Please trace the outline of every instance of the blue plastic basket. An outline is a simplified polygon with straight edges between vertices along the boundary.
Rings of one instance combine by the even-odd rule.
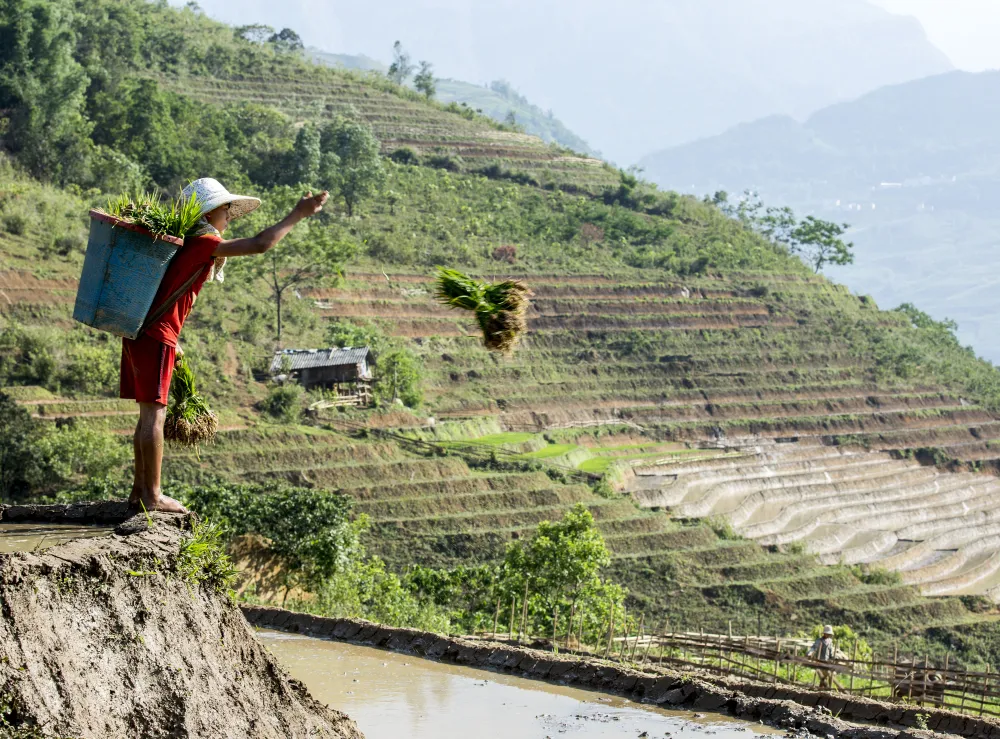
[[[74,319],[86,325],[129,339],[136,339],[171,261],[183,244],[183,239],[169,236],[154,236],[145,229],[96,211],[91,211],[91,229],[73,315]]]

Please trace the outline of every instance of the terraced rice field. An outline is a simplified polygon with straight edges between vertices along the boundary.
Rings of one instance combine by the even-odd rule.
[[[230,80],[200,77],[158,77],[159,83],[196,100],[219,105],[251,101],[277,108],[297,120],[320,120],[352,109],[371,125],[386,155],[401,147],[409,147],[419,154],[459,157],[471,169],[498,162],[533,177],[541,184],[564,184],[595,192],[618,181],[618,172],[601,160],[575,155],[531,135],[499,130],[484,120],[469,120],[456,113],[389,93],[356,79],[324,69],[312,79],[252,79]]]
[[[800,443],[761,445],[747,448],[725,459],[637,468],[629,486],[634,499],[643,506],[669,509],[677,517],[723,517],[739,534],[767,546],[798,543],[826,563],[864,564],[900,572],[905,583],[916,585],[927,595],[1000,595],[1000,482],[994,474],[953,473],[881,453]]]
[[[400,433],[441,443],[445,454],[416,453],[406,444],[313,428],[247,425],[234,409],[217,446],[200,454],[170,449],[166,476],[198,482],[218,475],[255,481],[280,480],[345,492],[373,522],[372,548],[398,568],[414,562],[444,566],[496,559],[508,542],[581,502],[591,510],[614,555],[613,572],[648,614],[701,613],[743,618],[749,603],[781,603],[769,616],[798,613],[878,625],[947,626],[983,620],[952,595],[993,594],[1000,585],[1000,520],[990,512],[1000,484],[992,474],[948,471],[903,458],[902,451],[936,447],[953,458],[990,468],[999,455],[1000,423],[995,415],[938,386],[880,381],[873,361],[829,323],[831,315],[876,322],[893,320],[822,279],[750,274],[652,283],[633,276],[534,276],[530,336],[511,359],[487,354],[479,345],[471,322],[434,304],[425,275],[356,272],[341,288],[307,293],[320,319],[373,318],[420,353],[427,373],[425,413],[395,422]],[[112,399],[76,400],[29,394],[19,399],[40,417],[90,414],[86,422],[126,433],[135,412]],[[73,285],[33,283],[17,297],[23,309],[50,305]],[[895,569],[904,582],[869,583],[839,562]],[[500,468],[469,461],[457,452],[468,443],[505,452]],[[598,496],[579,472],[607,475],[624,496]],[[743,538],[730,539],[717,523],[723,519]],[[555,475],[523,467],[533,463],[556,467]],[[332,410],[322,421],[338,423]]]

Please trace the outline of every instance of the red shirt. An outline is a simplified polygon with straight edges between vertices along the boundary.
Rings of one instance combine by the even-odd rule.
[[[184,245],[170,263],[153,303],[152,312],[185,283],[196,271],[201,273],[186,293],[155,323],[148,328],[144,335],[169,346],[176,347],[182,327],[194,304],[196,298],[208,277],[209,271],[208,267],[214,260],[212,255],[222,240],[220,236],[212,234],[185,239]]]

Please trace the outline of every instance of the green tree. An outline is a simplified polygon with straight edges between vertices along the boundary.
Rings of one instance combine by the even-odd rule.
[[[276,29],[268,25],[260,24],[251,24],[234,28],[234,36],[251,43],[262,44],[267,42],[276,35]]]
[[[394,44],[393,49],[393,61],[390,66],[387,74],[388,78],[398,85],[404,84],[410,77],[413,73],[414,68],[411,62],[411,57],[403,48],[401,42],[397,40]]]
[[[278,51],[284,53],[293,53],[301,50],[305,47],[300,36],[293,30],[289,28],[285,28],[269,37],[268,42]]]
[[[301,184],[310,185],[318,181],[322,156],[320,131],[313,124],[307,123],[298,130],[291,156],[289,170],[290,180],[289,184]]]
[[[429,62],[425,61],[421,61],[419,70],[414,79],[415,88],[429,99],[433,98],[436,93],[436,80],[433,70],[433,65]]]
[[[339,116],[336,120],[324,128],[322,134],[322,149],[325,156],[321,178],[323,186],[343,197],[349,216],[353,216],[356,206],[363,200],[377,192],[387,178],[380,154],[380,145],[370,126],[363,122],[350,118]]]
[[[845,242],[842,238],[849,228],[849,224],[837,224],[809,216],[791,231],[790,244],[792,252],[802,256],[814,269],[818,274],[826,264],[845,265],[854,263],[853,243]]]
[[[533,538],[527,543],[516,541],[509,544],[501,570],[506,589],[516,594],[527,584],[529,592],[541,600],[547,613],[558,607],[574,607],[588,590],[600,586],[600,570],[610,564],[610,554],[589,510],[581,504],[577,504],[558,522],[544,521],[540,523]]]
[[[235,261],[233,266],[237,273],[250,280],[259,279],[269,288],[276,312],[276,340],[280,348],[283,332],[283,302],[288,291],[317,286],[335,284],[341,277],[343,264],[351,259],[355,252],[355,244],[320,218],[314,218],[301,223],[276,247],[259,256]],[[298,201],[301,195],[290,187],[281,187],[272,191],[265,205],[240,223],[240,235],[255,233],[282,218]]]
[[[717,192],[710,200],[727,215],[738,220],[748,229],[755,231],[770,240],[786,246],[793,254],[797,254],[818,273],[827,264],[844,265],[854,263],[853,244],[842,239],[850,224],[837,224],[809,216],[800,222],[791,207],[766,207],[757,192],[747,189],[737,203],[733,204],[725,191]]]
[[[360,537],[368,526],[368,518],[363,515],[351,521],[351,498],[331,492],[285,486],[265,486],[245,484],[217,484],[182,488],[175,493],[193,510],[225,527],[230,535],[257,534],[268,540],[270,550],[283,560],[281,577],[286,599],[290,589],[298,587],[313,589],[353,565],[361,551]]]
[[[398,400],[408,407],[413,408],[419,406],[423,399],[422,386],[423,369],[419,359],[410,349],[397,349],[388,352],[378,359],[377,370],[378,378],[375,385],[375,394],[380,402],[394,402]]]
[[[6,146],[18,155],[20,162],[35,176],[62,181],[85,168],[89,153],[88,138],[91,127],[83,115],[85,95],[89,81],[84,69],[73,57],[75,38],[72,23],[73,7],[64,0],[0,0],[0,111],[7,111]]]

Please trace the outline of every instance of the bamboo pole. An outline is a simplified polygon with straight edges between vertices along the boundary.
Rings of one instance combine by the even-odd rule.
[[[987,696],[990,677],[991,666],[987,664],[984,681],[983,682],[982,696],[979,715],[982,716],[985,711],[986,700]]]
[[[520,628],[518,636],[518,644],[522,644],[522,637],[526,629],[527,623],[528,601],[528,583],[526,579],[524,594],[524,598],[522,608],[521,628]]]
[[[925,654],[924,667],[922,677],[922,692],[920,698],[920,706],[924,708],[927,692],[927,675],[929,664],[929,656]]]
[[[638,648],[639,642],[642,636],[644,627],[644,612],[641,616],[637,634],[635,643],[634,644],[631,655],[631,661],[635,662],[636,653]]]
[[[571,605],[571,611],[566,635],[565,646],[565,651],[569,652],[570,646],[570,639],[572,635],[575,621],[575,609],[576,605],[575,602]],[[580,646],[578,642],[578,648]]]
[[[849,682],[849,691],[853,696],[854,686],[854,677],[857,655],[857,639],[855,639],[852,650],[851,664]]]
[[[579,621],[578,642],[578,648],[582,654],[585,650],[584,639],[584,635],[585,613],[581,613]]]
[[[553,620],[552,645],[552,652],[555,653],[557,652],[557,636],[558,614],[558,607],[554,607]]]
[[[612,602],[608,640],[604,656],[604,659],[608,659],[613,641],[615,629],[615,612],[614,605]]]
[[[915,669],[916,659],[915,655],[911,655],[909,666],[908,679],[907,681],[908,685],[908,700],[912,701],[913,683],[915,679]]]
[[[776,685],[778,681],[781,652],[781,640],[777,638],[776,645],[776,650],[774,666],[773,681]]]
[[[648,638],[642,659],[640,664],[645,665],[652,645],[656,634],[650,634],[649,638]]]
[[[516,595],[512,596],[509,627],[508,636],[508,641],[512,641],[514,632],[515,620]]]
[[[501,599],[502,598],[498,597],[497,602],[494,621],[493,630],[493,640],[496,641],[497,637],[498,625],[498,621],[500,613],[501,603]]]

